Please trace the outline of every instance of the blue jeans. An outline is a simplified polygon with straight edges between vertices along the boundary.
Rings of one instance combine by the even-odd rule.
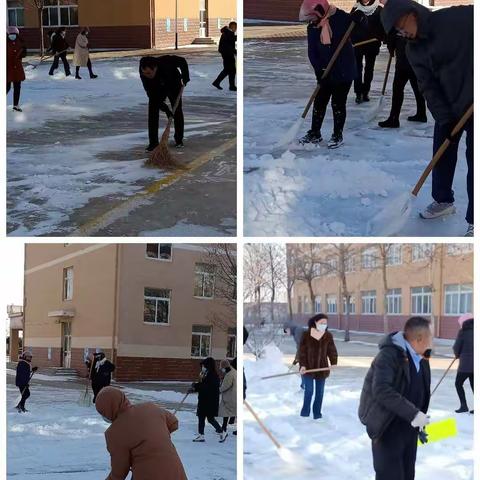
[[[313,404],[313,415],[314,419],[322,418],[321,410],[322,406],[324,391],[325,379],[315,379],[311,376],[307,374],[308,375],[303,375],[305,388],[304,391],[304,401],[300,416],[305,417],[310,417],[311,403],[314,392],[314,383],[315,385],[315,396]]]

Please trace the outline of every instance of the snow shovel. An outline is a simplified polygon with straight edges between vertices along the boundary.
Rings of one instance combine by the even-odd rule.
[[[273,148],[275,150],[284,148],[290,144],[296,137],[315,99],[321,88],[320,82],[318,83],[307,104],[301,116],[284,135],[282,140],[277,143]],[[329,74],[333,66],[350,35],[355,26],[355,22],[352,22],[345,33],[322,75],[320,81],[324,80]]]
[[[365,122],[369,123],[376,118],[382,107],[385,95],[386,89],[387,84],[393,56],[394,55],[390,54],[388,61],[382,89],[381,95],[377,103],[365,116]]]
[[[300,468],[309,469],[313,467],[305,460],[301,457],[295,455],[292,451],[285,447],[281,445],[271,432],[265,425],[255,412],[248,402],[244,399],[244,404],[249,411],[257,422],[266,435],[267,435],[274,445],[278,454],[283,461],[293,466],[296,466]]]
[[[31,62],[26,62],[25,65],[28,66],[32,67],[32,70],[36,69],[39,66],[46,60],[53,57],[58,56],[68,51],[68,49],[51,55],[45,56],[45,55],[40,57],[40,61],[38,63],[34,64],[30,63]]]
[[[173,413],[173,415],[177,415],[176,414],[179,409],[184,403],[187,398],[190,394],[188,391],[184,396],[180,403],[178,403]]]
[[[432,397],[440,385],[443,381],[446,376],[457,359],[458,358],[454,358],[445,371],[435,387],[432,391],[431,393],[431,397]]]
[[[428,443],[432,443],[442,441],[448,438],[456,437],[458,433],[457,424],[455,417],[446,419],[430,423],[423,429],[424,435],[425,433],[428,440],[424,443],[418,440],[418,446],[425,445]]]
[[[290,371],[286,373],[272,375],[263,377],[260,378],[263,380],[281,377],[300,374],[300,371]],[[305,374],[310,373],[312,373],[324,371],[330,371],[331,369],[330,367],[326,367],[324,368],[320,368],[307,370],[304,372]]]
[[[182,168],[182,165],[172,157],[168,147],[168,142],[171,128],[174,118],[175,113],[181,100],[184,89],[184,85],[182,85],[179,93],[172,110],[172,116],[168,118],[168,122],[159,144],[151,153],[145,164],[162,168],[169,169],[169,170]]]
[[[93,403],[93,399],[91,394],[89,390],[89,380],[91,380],[94,363],[94,361],[92,360],[89,372],[89,376],[87,377],[86,382],[85,391],[81,393],[78,402],[77,402],[79,406],[85,407],[87,408],[91,407]]]
[[[30,381],[31,381],[33,376],[35,372],[32,372],[29,378],[29,382],[28,383],[21,392],[20,395],[17,396],[16,401],[16,407],[19,404],[27,387],[29,386]]]
[[[412,191],[403,193],[390,202],[388,206],[378,213],[367,226],[367,231],[370,236],[392,236],[396,234],[405,226],[414,203],[420,190],[424,184],[427,178],[437,163],[450,145],[451,141],[448,137],[441,145],[420,177],[417,183]],[[452,130],[451,137],[453,137],[459,133],[473,114],[473,103]]]

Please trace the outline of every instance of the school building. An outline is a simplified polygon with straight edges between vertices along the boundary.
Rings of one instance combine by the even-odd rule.
[[[206,245],[166,244],[27,244],[25,248],[23,332],[24,349],[32,350],[35,365],[43,367],[74,369],[79,373],[85,373],[84,361],[89,353],[101,350],[116,364],[115,378],[119,381],[148,380],[192,380],[198,377],[200,360],[210,355],[217,360],[236,357],[236,318],[222,298],[218,298],[217,290],[224,291],[216,278],[216,265],[207,262]]]
[[[266,20],[287,21],[298,21],[298,16],[303,0],[244,0],[244,19]],[[443,7],[448,6],[473,4],[473,0],[423,0],[418,2],[428,7]],[[338,7],[349,12],[356,2],[355,0],[339,0],[332,2]]]
[[[236,17],[236,0],[45,0],[45,6],[41,14],[45,40],[48,32],[62,26],[67,27],[67,40],[72,47],[81,27],[90,26],[90,43],[92,49],[133,49],[170,48],[175,46],[176,35],[180,46],[196,43],[211,43],[213,39],[220,37],[220,29]],[[35,49],[39,48],[40,38],[39,13],[30,0],[7,0],[7,12],[8,24],[18,26],[29,48]]]
[[[383,333],[401,330],[409,316],[418,315],[431,318],[436,338],[455,339],[459,326],[457,320],[461,314],[473,312],[473,244],[394,244],[381,253],[377,245],[367,244],[358,244],[351,247],[344,261],[347,289],[350,296],[349,315],[349,327],[351,331]],[[316,313],[326,313],[329,317],[330,328],[345,330],[347,306],[341,292],[339,274],[339,257],[336,251],[323,247],[315,258],[312,286],[314,298],[313,305],[308,283],[296,280],[292,295],[294,318],[297,323],[304,324]],[[292,246],[287,246],[287,254],[292,262]]]

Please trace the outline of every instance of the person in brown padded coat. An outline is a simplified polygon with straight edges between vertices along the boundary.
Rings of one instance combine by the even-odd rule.
[[[332,334],[327,329],[328,316],[324,314],[318,314],[308,320],[308,330],[303,333],[299,348],[297,353],[300,367],[300,372],[304,378],[304,402],[300,415],[303,417],[310,417],[312,399],[315,389],[315,396],[313,404],[313,415],[314,419],[319,419],[323,417],[321,412],[324,392],[325,381],[329,374],[329,370],[325,371],[310,373],[305,373],[305,371],[319,368],[324,368],[337,364],[338,355]]]
[[[178,420],[173,414],[153,403],[131,404],[122,391],[113,387],[105,387],[98,395],[95,403],[97,411],[105,420],[111,424],[105,433],[107,448],[111,457],[111,471],[106,480],[125,480],[132,470],[132,480],[151,480],[160,478],[164,480],[188,480],[181,461],[169,435],[178,429]]]

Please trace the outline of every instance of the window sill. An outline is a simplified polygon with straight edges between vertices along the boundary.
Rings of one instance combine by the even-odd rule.
[[[170,323],[166,323],[150,322],[145,322],[144,320],[143,324],[145,325],[154,326],[168,327],[172,325]]]
[[[193,298],[203,300],[212,300],[216,297],[205,297],[195,296],[194,294]]]
[[[173,259],[172,258],[168,259],[157,258],[153,257],[146,256],[144,257],[148,260],[152,260],[161,262],[172,263]]]

